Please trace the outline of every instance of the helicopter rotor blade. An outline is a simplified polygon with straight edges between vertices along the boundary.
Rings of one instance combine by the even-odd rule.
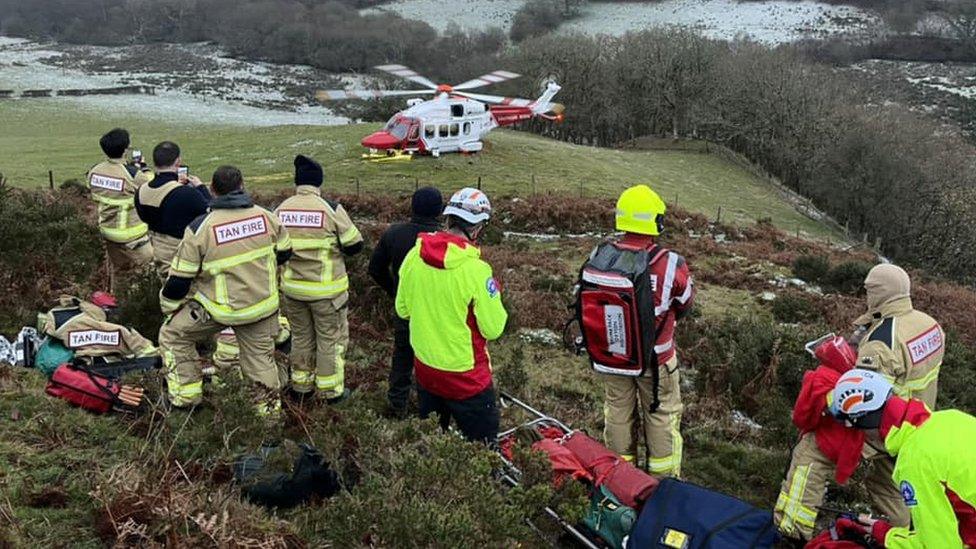
[[[365,100],[385,97],[417,95],[426,94],[433,94],[437,90],[320,90],[315,93],[315,98],[321,102],[336,100],[355,99],[361,99]]]
[[[533,100],[525,99],[473,93],[462,91],[454,91],[455,94],[470,98],[479,101],[488,103],[521,107],[528,107],[536,102]]]
[[[375,68],[393,75],[413,82],[432,89],[436,89],[437,85],[432,81],[409,68],[403,65],[397,64],[375,66]]]
[[[483,75],[477,78],[464,82],[453,87],[453,90],[465,90],[477,88],[505,81],[521,77],[520,74],[502,70],[498,70],[491,73]]]

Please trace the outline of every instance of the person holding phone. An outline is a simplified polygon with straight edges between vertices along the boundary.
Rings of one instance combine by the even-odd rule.
[[[169,268],[186,228],[193,220],[207,212],[211,199],[211,195],[205,184],[197,177],[189,174],[182,162],[180,147],[175,143],[165,140],[153,149],[153,159],[156,175],[153,181],[141,187],[135,198],[135,206],[140,218],[148,225],[149,236],[153,246],[153,258],[158,276],[165,281],[169,274]]]

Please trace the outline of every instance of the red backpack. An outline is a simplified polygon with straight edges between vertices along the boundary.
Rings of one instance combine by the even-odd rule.
[[[607,241],[598,245],[580,270],[575,316],[580,328],[581,336],[578,340],[578,347],[588,353],[593,369],[600,373],[638,378],[650,369],[652,373],[654,389],[654,401],[650,407],[653,412],[659,405],[658,392],[659,377],[657,358],[654,348],[656,337],[655,308],[654,299],[655,289],[650,270],[652,264],[668,254],[668,249],[657,246],[651,249],[627,247],[616,241]]]

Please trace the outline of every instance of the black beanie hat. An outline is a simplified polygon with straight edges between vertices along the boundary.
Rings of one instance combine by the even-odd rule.
[[[323,171],[321,165],[314,160],[303,155],[299,155],[294,158],[295,174],[295,185],[310,185],[318,187],[322,185],[323,181]]]
[[[441,192],[437,189],[433,187],[424,187],[415,191],[412,198],[412,210],[414,215],[422,217],[437,217],[442,213],[443,207],[443,200]]]

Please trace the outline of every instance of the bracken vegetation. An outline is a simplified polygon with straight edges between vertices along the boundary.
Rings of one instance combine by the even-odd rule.
[[[44,395],[42,374],[0,365],[0,472],[0,543],[25,546],[78,545],[310,547],[314,546],[541,546],[546,544],[524,520],[530,518],[548,535],[556,530],[541,514],[543,505],[553,505],[568,517],[579,516],[585,500],[575,483],[554,492],[540,455],[517,453],[526,481],[519,489],[508,489],[492,474],[500,467],[497,455],[417,419],[397,423],[383,417],[392,304],[366,280],[363,256],[351,263],[351,347],[347,376],[355,397],[338,407],[287,405],[283,421],[269,426],[253,415],[240,380],[227,374],[222,385],[208,386],[205,405],[192,413],[162,413],[158,376],[150,373],[129,381],[148,387],[153,403],[137,415],[94,416]],[[831,267],[873,261],[868,250],[846,250],[791,237],[765,224],[748,227],[718,226],[704,217],[671,208],[664,243],[687,256],[700,287],[699,308],[678,330],[685,402],[686,474],[690,479],[768,507],[774,502],[795,434],[788,415],[803,371],[813,366],[802,344],[832,329],[843,334],[864,306],[862,297],[779,285],[806,256],[826,257]],[[558,335],[568,315],[569,291],[580,261],[612,223],[612,200],[551,197],[496,198],[496,235],[484,251],[502,282],[512,318],[507,335],[492,348],[497,386],[598,437],[602,427],[600,382],[580,358],[534,334]],[[21,207],[22,230],[31,233],[45,284],[34,284],[34,271],[14,270],[7,275],[21,293],[0,295],[0,331],[8,333],[27,322],[61,290],[84,294],[106,283],[102,271],[78,279],[79,265],[54,256],[62,236],[42,229],[52,223],[52,203],[64,204],[58,214],[86,219],[92,208],[72,191],[18,192],[8,198]],[[345,485],[337,496],[289,510],[269,511],[242,501],[231,475],[235,458],[266,443],[309,442],[319,448]],[[940,404],[975,411],[973,362],[976,358],[976,295],[969,289],[913,271],[918,307],[939,318],[949,333]],[[407,197],[340,195],[369,241],[408,211]],[[147,279],[123,292],[123,318],[151,336],[158,325],[156,289]],[[547,240],[503,236],[503,231],[575,234]],[[863,494],[850,487],[831,493],[837,501],[861,501]],[[80,249],[100,250],[96,232],[78,235]],[[526,418],[507,408],[502,423],[510,426]],[[259,196],[260,203],[272,207],[284,194]],[[766,291],[778,296],[769,304],[760,297]]]

